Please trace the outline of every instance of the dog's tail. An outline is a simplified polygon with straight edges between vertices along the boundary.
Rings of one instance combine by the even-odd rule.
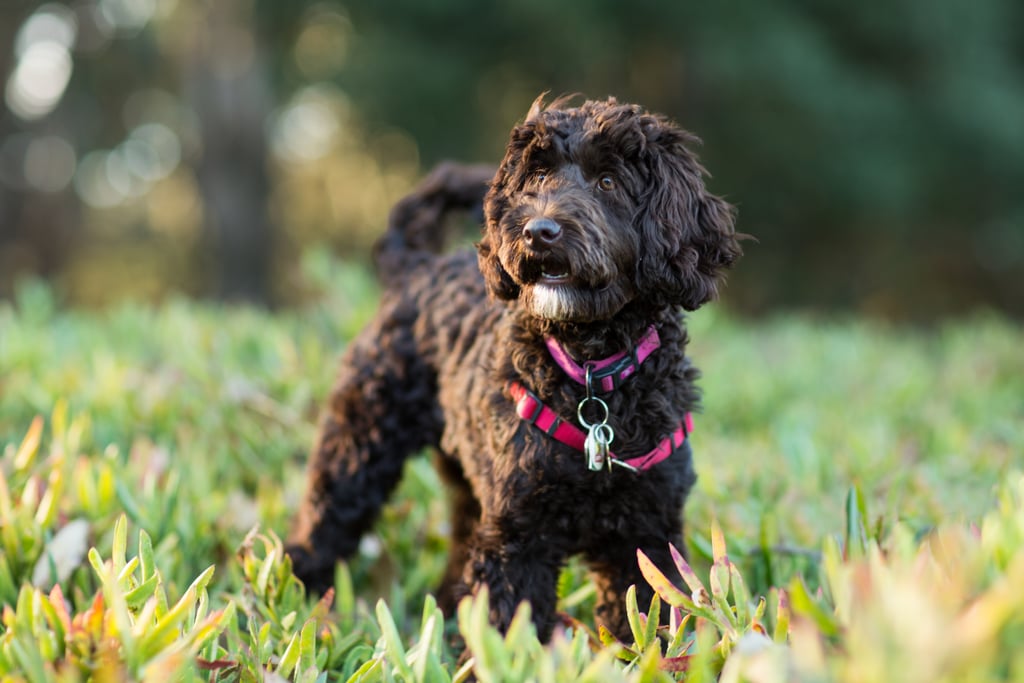
[[[425,261],[442,250],[445,242],[445,218],[450,212],[479,210],[495,169],[485,165],[463,165],[444,161],[434,168],[411,193],[399,201],[390,212],[387,231],[374,245],[373,256],[379,280],[386,286],[397,282],[416,265]]]

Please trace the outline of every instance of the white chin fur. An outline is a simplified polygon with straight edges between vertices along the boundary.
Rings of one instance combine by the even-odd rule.
[[[566,320],[571,319],[575,307],[572,295],[565,286],[550,286],[542,284],[535,284],[532,288],[530,300],[530,308],[532,313],[538,317],[550,320]]]

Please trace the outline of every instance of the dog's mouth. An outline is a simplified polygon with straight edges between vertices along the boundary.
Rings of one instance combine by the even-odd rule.
[[[551,286],[557,286],[569,282],[571,278],[569,271],[564,266],[550,265],[544,265],[541,269],[540,274],[535,283]]]
[[[521,273],[523,283],[535,285],[557,286],[569,284],[573,281],[572,269],[566,261],[551,254],[549,254],[542,258],[528,260],[524,263]]]

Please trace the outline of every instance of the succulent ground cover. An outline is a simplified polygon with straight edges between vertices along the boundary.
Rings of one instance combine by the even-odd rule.
[[[700,480],[688,506],[688,562],[679,557],[684,583],[675,586],[638,556],[659,596],[653,605],[630,604],[634,641],[618,643],[592,624],[593,590],[582,565],[569,563],[558,585],[566,625],[547,646],[536,642],[525,606],[507,635],[488,627],[485,596],[463,603],[456,618],[445,622],[429,593],[444,568],[446,507],[427,456],[411,459],[399,490],[351,565],[339,568],[334,592],[321,598],[307,596],[292,574],[279,542],[302,487],[304,460],[340,349],[375,309],[376,291],[368,273],[313,253],[300,274],[311,293],[307,306],[272,313],[171,299],[157,306],[128,304],[101,311],[61,310],[47,286],[24,282],[14,302],[0,305],[0,678],[14,681],[231,680],[364,681],[536,681],[995,681],[1024,679],[1024,458],[1024,329],[986,314],[921,328],[794,315],[741,321],[714,307],[691,316],[692,355],[704,373],[705,408],[693,437]],[[472,657],[458,659],[462,642]]]

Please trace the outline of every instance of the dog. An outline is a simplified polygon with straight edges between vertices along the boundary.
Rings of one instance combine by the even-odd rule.
[[[504,632],[520,602],[528,600],[539,638],[548,640],[556,623],[556,580],[569,556],[582,555],[597,586],[596,622],[627,643],[630,633],[623,596],[634,583],[642,605],[653,596],[636,563],[639,548],[669,577],[679,579],[668,546],[683,548],[683,506],[695,480],[689,437],[699,402],[698,373],[684,353],[687,340],[683,315],[715,297],[725,271],[742,253],[732,205],[705,190],[703,168],[689,148],[699,141],[664,117],[612,99],[579,103],[563,98],[545,105],[542,95],[513,131],[498,170],[443,164],[391,211],[388,229],[375,247],[375,260],[384,288],[378,314],[346,349],[309,465],[307,490],[287,545],[296,574],[314,592],[331,586],[336,560],[350,557],[398,481],[405,458],[427,447],[434,448],[452,503],[452,536],[447,567],[437,601],[449,615],[461,597],[487,586],[492,623]],[[477,248],[443,255],[445,214],[481,204],[486,218]]]

